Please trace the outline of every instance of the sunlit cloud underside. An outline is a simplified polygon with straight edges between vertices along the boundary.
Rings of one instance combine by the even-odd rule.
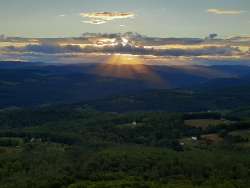
[[[156,38],[143,36],[136,33],[114,34],[94,34],[88,33],[76,38],[54,38],[49,39],[25,38],[9,38],[7,37],[0,39],[0,60],[8,60],[37,61],[41,61],[49,63],[106,63],[110,57],[120,57],[116,59],[116,63],[127,64],[150,64],[173,65],[207,64],[222,63],[249,63],[250,57],[250,36],[245,36],[233,37],[225,39],[216,38],[216,35],[211,35],[203,39],[201,38]]]

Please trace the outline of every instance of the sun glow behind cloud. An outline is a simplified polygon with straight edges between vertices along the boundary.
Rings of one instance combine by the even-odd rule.
[[[108,64],[115,65],[139,65],[143,64],[143,59],[139,56],[127,54],[114,54],[114,56],[113,54],[109,60],[108,59]]]
[[[119,34],[94,34],[88,33],[81,36],[83,37],[69,38],[35,39],[19,38],[4,38],[0,40],[0,59],[6,59],[9,55],[9,59],[24,59],[36,61],[50,61],[54,58],[53,62],[77,62],[81,63],[88,62],[107,62],[98,58],[106,56],[107,58],[113,55],[117,58],[117,54],[120,54],[119,61],[123,65],[125,61],[128,64],[187,64],[198,63],[203,59],[207,60],[211,59],[214,63],[225,60],[230,62],[236,60],[238,61],[243,60],[244,62],[250,59],[250,36],[241,36],[222,39],[218,38],[174,38],[155,38],[143,36],[136,33],[130,33]],[[90,61],[90,56],[94,58]]]

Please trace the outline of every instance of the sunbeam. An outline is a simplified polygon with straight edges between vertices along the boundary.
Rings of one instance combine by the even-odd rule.
[[[164,83],[160,76],[155,73],[150,66],[148,66],[143,63],[143,59],[139,56],[132,55],[128,54],[115,54],[108,58],[107,61],[103,64],[99,65],[95,68],[94,73],[99,74],[97,75],[112,77],[126,79],[139,79],[145,81],[149,84],[153,84],[155,86],[160,88],[164,88],[166,83]]]

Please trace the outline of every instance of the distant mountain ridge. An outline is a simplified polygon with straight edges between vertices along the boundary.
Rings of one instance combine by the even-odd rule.
[[[131,76],[134,68],[133,65],[125,65],[117,67],[112,65],[88,64],[56,65],[43,63],[21,62],[0,62],[0,108],[15,106],[34,106],[48,104],[56,104],[65,103],[67,104],[91,101],[99,101],[92,104],[97,107],[104,103],[108,106],[113,106],[110,103],[112,96],[119,96],[116,100],[123,98],[131,102],[130,96],[136,96],[136,103],[142,99],[142,103],[145,103],[144,98],[149,101],[147,104],[134,108],[139,110],[144,109],[150,109],[147,105],[155,106],[154,109],[166,109],[159,106],[162,98],[166,100],[166,106],[170,103],[185,103],[183,100],[197,101],[197,106],[200,105],[200,108],[194,108],[194,110],[199,110],[208,109],[212,106],[203,106],[204,101],[195,99],[205,96],[208,96],[204,100],[210,101],[212,104],[216,102],[217,90],[222,90],[224,88],[231,89],[239,88],[240,92],[240,96],[233,96],[237,98],[231,100],[241,100],[237,97],[241,97],[243,101],[248,102],[247,94],[246,88],[250,88],[250,67],[246,66],[212,66],[208,67],[204,66],[152,66],[146,65],[142,67],[143,71],[134,72]],[[131,74],[127,77],[119,76],[119,70]],[[120,110],[126,110],[126,106],[131,103],[121,102],[119,105],[125,108]],[[216,96],[213,101],[210,100],[212,96]],[[183,110],[179,106],[176,111]],[[151,96],[148,91],[154,91]],[[227,95],[222,92],[217,95]],[[227,103],[233,103],[227,98]],[[103,103],[102,99],[107,101]],[[166,94],[166,96],[161,95]]]

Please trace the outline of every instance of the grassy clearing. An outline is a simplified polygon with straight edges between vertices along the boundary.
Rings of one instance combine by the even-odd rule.
[[[211,126],[219,126],[219,125],[227,123],[227,121],[225,120],[208,119],[192,119],[190,120],[185,120],[185,125],[192,128],[199,128],[206,129]]]
[[[250,130],[237,130],[239,131],[234,131],[229,133],[229,135],[234,136],[239,136],[243,138],[243,139],[247,139],[250,140]]]
[[[207,142],[208,143],[212,144],[213,143],[218,143],[223,141],[223,138],[218,135],[220,134],[209,134],[205,135],[201,135],[201,139]]]
[[[146,126],[142,123],[132,123],[134,122],[126,124],[119,125],[116,127],[121,128],[136,128]]]

